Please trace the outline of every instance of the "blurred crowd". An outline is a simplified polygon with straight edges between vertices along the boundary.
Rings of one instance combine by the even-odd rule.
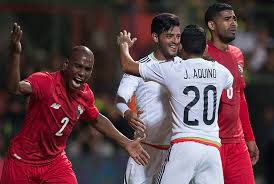
[[[116,36],[121,29],[128,29],[138,40],[132,51],[133,56],[137,59],[150,52],[151,45],[150,36],[150,23],[153,16],[160,12],[171,12],[176,14],[180,17],[183,24],[194,23],[204,26],[203,19],[205,8],[214,1],[192,0],[181,1],[177,0],[172,1],[166,0],[157,1],[153,0],[118,0],[105,3],[93,4],[89,7],[82,5],[51,5],[43,6],[38,4],[0,4],[0,31],[1,35],[0,46],[0,172],[7,149],[8,143],[20,128],[24,115],[28,98],[16,96],[12,96],[5,92],[4,83],[9,82],[5,78],[5,68],[8,63],[9,32],[13,22],[19,22],[23,30],[23,53],[21,57],[21,75],[22,79],[36,71],[55,71],[61,68],[69,50],[72,46],[81,44],[89,47],[95,53],[95,70],[89,83],[96,96],[96,105],[102,114],[108,117],[121,132],[131,138],[134,132],[116,111],[114,103],[115,94],[122,75],[118,62],[118,51],[116,47]],[[268,0],[261,1],[251,0],[232,0],[227,2],[233,5],[237,15],[239,25],[237,38],[233,43],[243,50],[245,58],[245,73],[247,84],[246,95],[249,106],[251,119],[257,143],[261,151],[261,159],[255,169],[257,183],[274,183],[271,174],[274,168],[274,99],[273,95],[274,89],[274,24],[271,24],[274,19],[274,1]],[[88,122],[82,122],[74,129],[67,146],[67,152],[73,163],[73,166],[80,184],[93,183],[98,184],[121,183],[126,166],[127,156],[123,150],[95,130],[88,128]]]

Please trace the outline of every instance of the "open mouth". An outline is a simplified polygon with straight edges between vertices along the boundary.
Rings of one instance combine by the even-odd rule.
[[[83,83],[83,79],[78,78],[74,78],[73,80],[72,78],[72,84],[73,88],[77,88],[81,87],[81,86]]]
[[[231,29],[229,30],[232,34],[236,34],[237,29],[236,31],[236,29]]]
[[[177,52],[178,47],[175,45],[171,45],[170,48],[172,52]]]

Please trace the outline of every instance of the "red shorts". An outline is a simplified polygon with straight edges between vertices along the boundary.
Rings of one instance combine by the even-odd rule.
[[[75,173],[73,172],[71,163],[65,155],[61,155],[61,156],[48,165],[41,166],[37,166],[26,164],[9,155],[5,160],[1,179],[0,184],[35,184],[39,183],[48,184],[60,183],[65,184],[77,184]]]
[[[247,147],[245,143],[245,142],[241,143],[223,144],[221,145],[220,151],[222,162],[224,178],[224,184],[255,184],[253,171],[251,162]]]

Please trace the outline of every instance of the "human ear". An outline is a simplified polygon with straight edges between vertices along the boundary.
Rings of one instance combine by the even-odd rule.
[[[66,70],[68,67],[69,60],[67,58],[63,64],[63,70]]]
[[[152,38],[155,43],[158,43],[158,35],[156,33],[152,33]]]
[[[213,21],[209,21],[208,24],[208,28],[212,31],[216,30],[215,29],[215,23]]]

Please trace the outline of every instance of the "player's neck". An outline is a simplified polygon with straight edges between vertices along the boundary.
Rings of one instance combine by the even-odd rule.
[[[214,38],[212,39],[211,40],[213,45],[218,49],[222,51],[227,51],[228,49],[228,44],[223,42],[219,39],[218,38]]]
[[[153,52],[153,56],[158,60],[161,61],[167,61],[172,60],[175,58],[171,56],[169,57],[164,56],[164,54],[158,50],[157,50]]]
[[[189,54],[185,55],[183,59],[185,60],[189,59],[202,58],[202,56],[200,55],[187,53]]]

